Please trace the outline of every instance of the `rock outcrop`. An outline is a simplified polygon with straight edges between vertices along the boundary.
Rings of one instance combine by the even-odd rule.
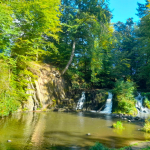
[[[31,77],[28,78],[29,82],[27,89],[27,94],[29,94],[28,101],[23,104],[23,108],[29,111],[37,110],[37,108],[42,109],[46,108],[50,107],[49,108],[56,104],[57,99],[58,100],[60,101],[64,99],[65,99],[66,95],[65,94],[65,90],[66,88],[64,79],[61,76],[59,71],[55,68],[47,64],[37,64],[33,63],[28,69],[35,75],[37,76],[37,80],[34,81],[33,82]]]

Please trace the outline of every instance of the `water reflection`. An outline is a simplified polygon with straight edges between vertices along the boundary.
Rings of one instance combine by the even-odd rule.
[[[41,114],[43,115],[39,114],[39,118],[38,116],[37,121],[35,128],[34,126],[33,132],[31,136],[31,143],[34,143],[34,146],[38,147],[42,145],[41,144],[43,140],[44,136],[42,135],[44,135],[46,119],[45,118],[46,114]]]
[[[98,114],[100,113],[95,114],[87,112],[71,113],[48,112],[34,113],[17,113],[11,116],[4,119],[0,119],[0,150],[13,149],[17,150],[24,149],[40,150],[53,149],[62,149],[66,150],[81,149],[86,149],[90,146],[94,145],[95,142],[98,141],[110,147],[120,147],[128,145],[132,142],[141,140],[150,139],[149,135],[137,130],[142,127],[131,123],[123,122],[125,129],[120,132],[116,131],[109,127],[116,121],[110,115]],[[9,139],[13,141],[10,143],[6,143]],[[88,136],[85,134],[89,133],[92,135]]]
[[[83,112],[79,112],[78,115],[80,117],[78,117],[80,125],[78,125],[82,128],[80,129],[84,128],[84,119],[83,115],[84,117]]]
[[[105,117],[106,121],[106,126],[112,126],[112,116],[107,114]]]

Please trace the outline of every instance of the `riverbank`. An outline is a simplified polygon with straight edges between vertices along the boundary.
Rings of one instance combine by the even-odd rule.
[[[117,149],[115,148],[116,149],[110,148],[106,148],[108,147],[103,146],[103,144],[97,142],[94,146],[89,149],[92,150],[150,150],[150,141],[140,141],[142,142],[135,143],[129,146],[125,146],[125,147]]]
[[[132,145],[131,144],[130,150],[150,150],[150,141],[141,141],[143,142],[136,143]],[[126,149],[128,150],[130,148]]]

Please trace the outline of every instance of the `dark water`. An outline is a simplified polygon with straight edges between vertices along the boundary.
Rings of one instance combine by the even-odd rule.
[[[129,123],[126,121],[123,122],[125,129],[120,131],[115,129],[111,128],[112,124],[118,120],[114,119],[109,115],[108,116],[96,113],[85,113],[81,112],[77,113],[70,113],[48,112],[41,112],[37,113],[33,112],[27,113],[17,113],[5,118],[0,119],[0,150],[60,150],[88,150],[90,146],[94,145],[95,142],[98,141],[109,147],[116,148],[122,147],[142,140],[150,140],[150,134],[142,132],[137,130],[142,127],[142,123],[137,124],[133,123]],[[92,135],[88,136],[85,134],[89,133]],[[11,140],[13,142],[7,142],[7,140]]]

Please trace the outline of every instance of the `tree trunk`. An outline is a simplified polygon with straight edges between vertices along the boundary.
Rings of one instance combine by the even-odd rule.
[[[73,40],[72,52],[70,58],[70,59],[67,64],[65,68],[62,72],[61,74],[63,75],[68,69],[73,59],[75,50],[75,40]]]

